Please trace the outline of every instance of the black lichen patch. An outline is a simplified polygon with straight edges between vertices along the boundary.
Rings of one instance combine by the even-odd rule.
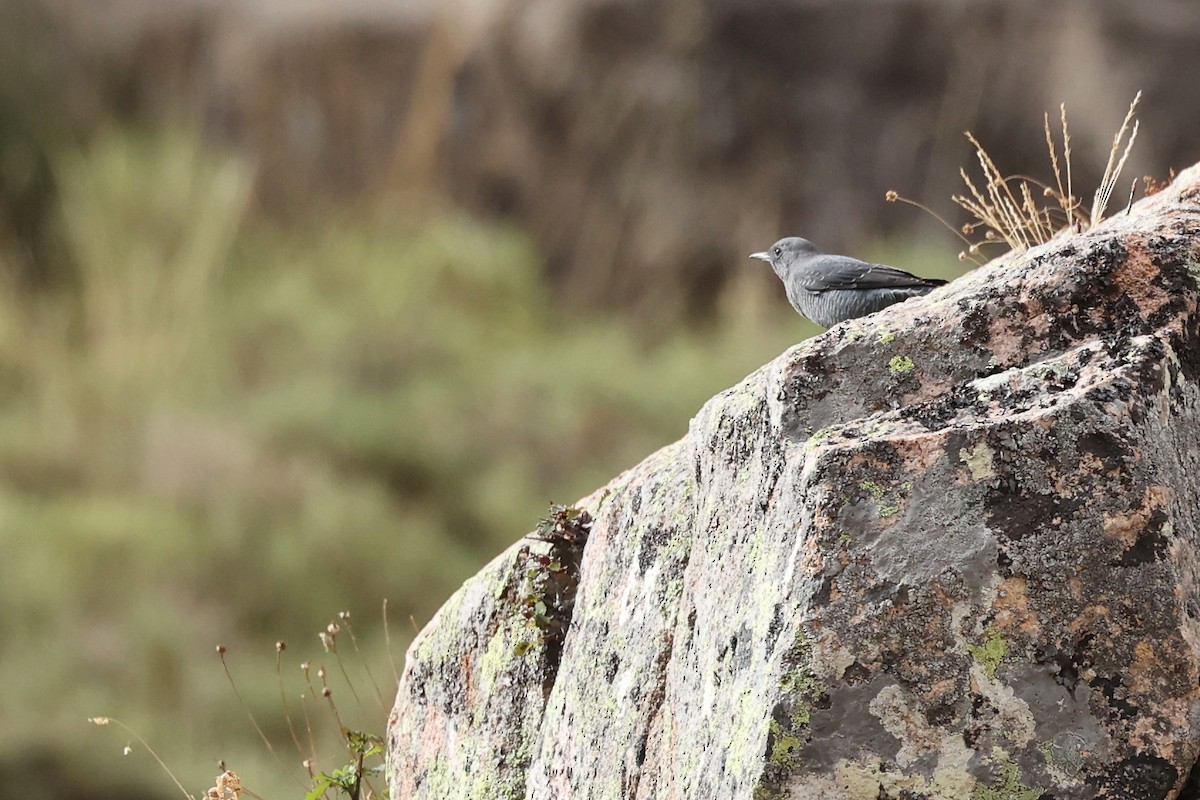
[[[1089,686],[1100,691],[1106,699],[1108,707],[1111,713],[1121,720],[1130,721],[1136,718],[1140,712],[1139,708],[1125,699],[1126,691],[1122,680],[1119,675],[1106,676],[1097,676],[1089,682]]]
[[[943,727],[951,725],[956,719],[958,715],[955,703],[945,703],[940,705],[934,706],[926,709],[924,713],[928,724],[935,727]]]
[[[827,574],[823,576],[821,583],[813,597],[812,603],[814,607],[821,607],[829,604],[832,594],[833,583],[835,576]]]
[[[677,531],[664,527],[655,527],[646,531],[642,536],[637,548],[636,562],[639,577],[644,577],[649,568],[659,560],[663,549],[674,537]]]
[[[788,376],[781,386],[778,399],[784,408],[784,433],[795,438],[804,438],[802,420],[807,418],[805,412],[817,402],[832,392],[840,382],[836,369],[829,365],[823,353],[819,352],[811,352],[790,366]]]
[[[1160,338],[1152,338],[1144,345],[1139,356],[1130,367],[1133,381],[1140,387],[1142,395],[1147,398],[1151,398],[1162,393],[1165,388],[1167,359],[1166,354],[1166,346]]]
[[[1103,776],[1088,779],[1088,786],[1096,790],[1096,796],[1124,800],[1165,800],[1176,787],[1179,780],[1179,771],[1173,764],[1158,755],[1142,753],[1110,766]]]
[[[735,414],[723,414],[717,423],[708,443],[708,450],[718,456],[726,463],[735,466],[744,464],[749,461],[757,446],[767,432],[768,422],[767,404],[765,398],[759,396],[750,408],[743,413]]]
[[[912,404],[901,408],[898,413],[900,418],[918,423],[928,430],[942,430],[966,409],[971,409],[976,413],[983,413],[986,404],[980,400],[979,393],[966,382],[962,382],[932,401]],[[957,450],[952,451],[952,457],[957,459],[961,444]],[[956,433],[951,435],[965,440],[962,434]]]
[[[616,653],[610,653],[605,668],[605,679],[607,683],[612,684],[619,669],[620,659]]]
[[[1070,260],[1071,268],[1065,281],[1051,282],[1035,289],[1032,296],[1041,304],[1050,323],[1051,339],[1047,344],[1051,350],[1063,348],[1071,343],[1118,333],[1135,336],[1147,332],[1150,327],[1139,306],[1114,279],[1115,274],[1131,258],[1129,249],[1119,237],[1111,236],[1093,241],[1090,246]]]
[[[1158,329],[1185,310],[1190,296],[1195,294],[1197,282],[1189,267],[1189,260],[1194,262],[1198,256],[1195,232],[1181,235],[1158,237],[1150,241],[1147,246],[1151,261],[1158,271],[1154,281],[1162,290],[1168,301],[1149,315],[1150,327]]]
[[[1077,441],[1077,449],[1080,454],[1089,453],[1097,457],[1100,461],[1105,471],[1125,468],[1129,463],[1132,457],[1130,445],[1113,432],[1102,430],[1094,430],[1080,435]]]
[[[775,491],[787,463],[784,453],[784,443],[782,437],[767,436],[764,440],[761,450],[760,467],[762,471],[763,477],[759,482],[759,489],[757,495],[757,502],[760,513],[766,513],[775,496]]]
[[[1022,491],[1016,482],[998,480],[994,491],[985,498],[985,511],[989,526],[1001,540],[1018,541],[1031,534],[1039,533],[1059,527],[1077,512],[1081,505],[1081,499],[1066,496]]]
[[[1192,766],[1176,800],[1200,800],[1200,760],[1197,760]]]
[[[783,618],[782,607],[782,603],[775,603],[773,607],[771,619],[766,632],[766,640],[768,644],[768,652],[773,654],[779,643],[779,637],[782,630]]]
[[[1173,336],[1171,345],[1179,361],[1180,368],[1184,381],[1193,384],[1200,383],[1200,312],[1193,312],[1185,321],[1180,332]]]
[[[964,298],[957,301],[960,313],[960,332],[957,338],[957,344],[969,347],[982,354],[987,352],[991,334],[991,326],[993,318],[990,305],[986,302],[976,301],[972,298]]]
[[[1053,676],[1055,683],[1065,688],[1073,700],[1079,680],[1079,672],[1072,653],[1062,651],[1051,643],[1036,650],[1034,658],[1035,663],[1052,665],[1055,671]]]

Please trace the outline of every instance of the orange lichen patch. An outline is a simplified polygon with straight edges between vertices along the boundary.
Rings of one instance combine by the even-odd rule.
[[[1102,527],[1105,536],[1119,541],[1127,548],[1132,547],[1135,543],[1149,516],[1150,511],[1144,508],[1129,514],[1107,516],[1104,520]]]
[[[1012,576],[1001,582],[997,588],[997,595],[993,605],[996,616],[995,627],[1003,631],[1016,630],[1027,637],[1034,638],[1041,634],[1041,625],[1037,615],[1030,610],[1028,600],[1028,583],[1026,578],[1019,576]]]
[[[1135,720],[1128,737],[1130,743],[1141,749],[1150,749],[1156,751],[1162,758],[1173,759],[1181,742],[1168,731],[1179,731],[1188,729],[1194,702],[1198,693],[1193,691],[1182,697],[1169,698],[1164,701],[1160,699],[1155,703],[1154,713],[1141,715]]]
[[[1136,302],[1144,315],[1149,316],[1169,302],[1171,298],[1155,281],[1160,272],[1143,242],[1138,242],[1138,247],[1128,247],[1126,258],[1114,272],[1112,276],[1115,284],[1125,289],[1127,295]],[[1126,237],[1125,241],[1133,244],[1132,237]]]
[[[847,472],[857,471],[866,466],[872,471],[885,475],[888,469],[888,465],[882,461],[860,450],[853,453],[847,461],[846,466]]]
[[[948,701],[956,700],[962,694],[958,678],[947,678],[935,682],[930,685],[928,690],[920,695],[920,699],[929,707],[940,705]]]
[[[1143,496],[1142,507],[1127,514],[1122,514],[1106,516],[1102,525],[1102,530],[1107,537],[1120,541],[1127,549],[1135,544],[1153,512],[1167,504],[1170,490],[1160,486],[1149,486]]]
[[[1153,648],[1149,642],[1142,640],[1135,645],[1133,658],[1130,663],[1125,682],[1130,692],[1145,693],[1151,690],[1157,670],[1157,659]]]
[[[909,474],[923,474],[940,461],[946,457],[946,435],[941,433],[914,436],[898,440],[893,440],[897,454],[905,461],[905,472]]]
[[[1111,613],[1107,605],[1097,604],[1086,606],[1077,617],[1071,623],[1068,628],[1071,633],[1075,634],[1095,628],[1110,629],[1111,625],[1110,621]]]
[[[462,691],[467,702],[470,703],[476,701],[474,661],[470,653],[464,652],[459,659],[459,668],[463,683]]]
[[[922,370],[918,359],[916,367],[919,385],[916,391],[904,395],[903,400],[904,405],[914,405],[943,397],[954,388],[955,382],[949,375],[936,376]]]
[[[1103,465],[1103,461],[1094,453],[1085,451],[1079,455],[1079,466],[1089,473],[1100,474],[1104,474]],[[1078,481],[1078,476],[1074,475],[1071,480]],[[1117,471],[1115,469],[1107,471],[1110,473]]]
[[[1028,329],[1026,322],[1026,315],[1016,313],[993,320],[989,327],[988,340],[988,347],[996,363],[1002,365],[1011,365],[1019,362],[1027,355],[1026,347],[1023,343],[1025,334]]]

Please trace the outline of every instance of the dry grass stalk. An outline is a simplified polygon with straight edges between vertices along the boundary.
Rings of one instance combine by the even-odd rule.
[[[968,247],[959,258],[975,260],[983,245],[1005,243],[1012,250],[1019,252],[1048,241],[1060,232],[1089,230],[1101,221],[1137,135],[1139,125],[1134,117],[1141,95],[1137,92],[1113,141],[1104,175],[1088,209],[1074,193],[1071,159],[1071,143],[1065,104],[1060,105],[1062,152],[1060,157],[1047,114],[1044,115],[1044,132],[1055,184],[1051,186],[1024,175],[1004,175],[979,141],[968,131],[966,137],[973,147],[982,173],[982,182],[978,186],[965,169],[959,169],[968,194],[952,195],[952,200],[971,215],[973,221],[955,229],[923,205],[902,197],[893,191],[887,193],[886,200],[906,202],[932,214],[961,238]],[[1037,197],[1052,198],[1052,205],[1038,205]],[[971,239],[981,228],[984,232],[981,239]]]
[[[1104,175],[1094,197],[1090,219],[1090,226],[1095,227],[1103,218],[1103,214],[1138,133],[1139,124],[1133,117],[1141,95],[1139,90],[1129,108],[1120,128],[1114,137]],[[1114,162],[1121,147],[1121,143],[1128,131],[1129,136],[1119,160]],[[1134,122],[1130,131],[1130,122]]]

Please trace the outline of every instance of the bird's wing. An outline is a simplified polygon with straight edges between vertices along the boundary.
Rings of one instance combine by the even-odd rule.
[[[946,282],[938,279],[925,279],[891,266],[869,263],[842,256],[821,255],[815,258],[804,268],[801,279],[801,286],[807,291],[815,293],[838,289],[861,290],[916,287],[930,287],[942,285]]]

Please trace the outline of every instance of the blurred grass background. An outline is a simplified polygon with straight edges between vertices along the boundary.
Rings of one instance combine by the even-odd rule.
[[[682,433],[706,399],[818,329],[794,315],[771,273],[743,255],[789,233],[938,278],[959,275],[956,241],[882,199],[891,187],[948,210],[944,187],[969,155],[960,130],[972,126],[1012,172],[1044,173],[1039,113],[1065,99],[1081,106],[1079,175],[1098,169],[1133,88],[1146,88],[1146,116],[1163,111],[1142,137],[1167,142],[1139,168],[1160,176],[1193,160],[1194,121],[1169,82],[1200,74],[1180,66],[1200,35],[1156,0],[1120,25],[1094,27],[1085,5],[1063,7],[1064,25],[996,3],[983,25],[901,4],[541,3],[533,14],[515,0],[351,4],[362,19],[334,4],[274,1],[0,0],[0,663],[0,798],[170,798],[179,792],[125,732],[87,726],[85,717],[114,716],[139,731],[195,796],[211,784],[221,758],[261,797],[303,797],[305,783],[277,689],[275,641],[289,642],[280,662],[294,721],[300,724],[301,660],[327,666],[347,725],[381,733],[404,646],[461,581],[534,525],[550,502],[570,503]],[[364,656],[347,666],[363,700],[355,701],[316,635],[347,609]],[[279,758],[266,751],[227,682],[214,648],[218,643]],[[311,705],[322,735],[320,770],[343,764],[327,713]],[[1097,52],[1138,69],[1088,68]],[[391,657],[379,612],[389,600]]]

